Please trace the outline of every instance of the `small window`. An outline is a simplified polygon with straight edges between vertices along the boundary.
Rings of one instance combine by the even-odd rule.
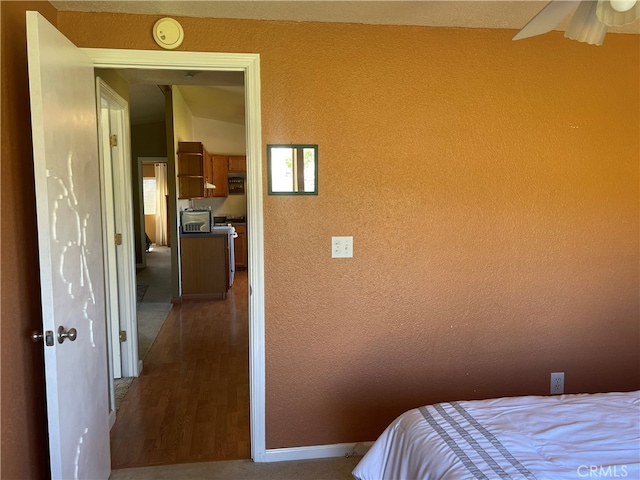
[[[268,165],[268,181],[269,195],[318,195],[317,175],[318,171],[318,145],[268,145],[267,157]]]
[[[144,208],[144,215],[156,215],[156,181],[155,177],[149,177],[147,178],[143,178],[143,186]]]

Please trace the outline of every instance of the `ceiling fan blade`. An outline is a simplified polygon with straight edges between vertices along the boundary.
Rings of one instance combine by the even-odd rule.
[[[557,26],[570,12],[576,8],[579,2],[575,1],[553,0],[548,4],[521,29],[512,39],[517,40],[547,33]]]
[[[607,31],[607,25],[600,21],[596,13],[597,6],[596,2],[590,1],[582,1],[572,18],[567,28],[564,36],[567,38],[592,45],[602,45]]]

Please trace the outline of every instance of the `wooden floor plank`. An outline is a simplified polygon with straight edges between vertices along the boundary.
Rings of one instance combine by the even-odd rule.
[[[122,403],[111,433],[112,469],[122,468],[250,458],[249,409],[249,369],[247,271],[236,272],[234,284],[225,300],[194,301],[174,306],[144,360],[143,374],[134,380]]]

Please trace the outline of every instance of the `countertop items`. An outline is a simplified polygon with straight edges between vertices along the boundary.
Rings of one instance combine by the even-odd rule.
[[[214,237],[219,236],[221,237],[236,233],[234,227],[227,225],[214,225],[211,232],[198,232],[194,233],[190,232],[181,232],[180,236],[183,238],[191,238],[210,237]]]
[[[218,215],[214,215],[214,225],[227,225],[246,224],[246,216],[236,216]]]

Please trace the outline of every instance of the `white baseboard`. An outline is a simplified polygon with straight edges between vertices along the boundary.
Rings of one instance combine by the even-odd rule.
[[[257,462],[273,462],[303,460],[338,457],[357,455],[361,456],[365,454],[374,442],[360,442],[358,443],[347,443],[328,445],[297,447],[273,449],[267,449],[262,457],[258,459],[253,459]]]

